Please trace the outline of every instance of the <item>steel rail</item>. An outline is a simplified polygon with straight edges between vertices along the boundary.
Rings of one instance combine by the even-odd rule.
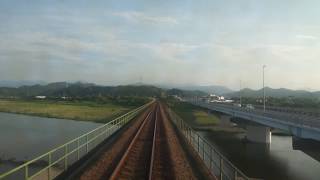
[[[155,153],[156,144],[157,128],[158,118],[158,114],[160,110],[160,106],[159,105],[155,113],[155,123],[154,127],[153,140],[152,147],[151,158],[149,171],[149,175],[148,179],[151,180],[152,180],[153,170],[154,163]]]
[[[140,135],[144,128],[147,123],[147,121],[152,113],[153,111],[152,109],[148,114],[146,118],[143,121],[143,122],[140,126],[132,141],[130,142],[129,146],[124,154],[121,159],[116,168],[113,172],[110,178],[112,180],[117,180],[120,175],[121,171],[125,164],[129,156],[129,154],[132,150],[133,147],[136,143]]]

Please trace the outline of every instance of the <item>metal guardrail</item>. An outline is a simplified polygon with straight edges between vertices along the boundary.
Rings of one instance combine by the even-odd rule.
[[[206,140],[194,130],[186,123],[175,113],[170,109],[168,109],[168,113],[171,119],[182,133],[198,154],[212,174],[219,178],[221,180],[250,180],[247,176],[237,168],[225,157],[214,147]]]
[[[42,155],[19,166],[5,173],[0,175],[0,179],[23,179],[28,180],[35,179],[39,179],[43,180],[46,179],[50,180],[56,177],[60,174],[65,171],[73,164],[87,154],[98,145],[131,120],[139,113],[154,102],[152,101],[117,118],[93,130],[70,141]]]
[[[251,119],[256,116],[256,119],[261,118],[268,118],[268,120],[270,120],[283,124],[300,127],[305,128],[312,128],[310,129],[318,128],[319,130],[320,125],[320,121],[315,119],[311,119],[305,116],[299,115],[301,116],[292,115],[288,113],[276,112],[268,110],[265,112],[261,111],[263,110],[251,109],[243,108],[230,105],[221,104],[217,103],[208,103],[193,101],[189,101],[191,104],[200,106],[205,108],[212,109],[229,114],[233,116],[235,116],[235,114],[242,114],[248,117],[253,117],[249,119]]]

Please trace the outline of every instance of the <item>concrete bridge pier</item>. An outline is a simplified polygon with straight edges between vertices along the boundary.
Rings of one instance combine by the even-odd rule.
[[[220,119],[219,117],[220,121],[220,125],[223,126],[227,126],[225,127],[231,126],[231,116],[225,115],[220,115]]]
[[[262,126],[256,125],[247,125],[246,128],[247,132],[246,137],[248,141],[260,143],[265,143],[270,144],[271,142],[271,136],[272,134],[269,127]]]

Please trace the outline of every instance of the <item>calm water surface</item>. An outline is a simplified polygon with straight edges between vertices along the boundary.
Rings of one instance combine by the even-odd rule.
[[[241,133],[210,132],[203,132],[201,134],[213,144],[217,146],[237,167],[250,177],[271,180],[320,180],[320,163],[303,152],[299,150],[293,150],[292,143],[292,136],[284,136],[272,135],[272,143],[268,146],[263,144],[251,143],[243,141],[245,134]]]
[[[51,118],[47,118],[30,116],[4,113],[0,113],[0,173],[17,165],[24,161],[32,159],[70,140],[95,128],[101,125],[100,123],[85,122]]]

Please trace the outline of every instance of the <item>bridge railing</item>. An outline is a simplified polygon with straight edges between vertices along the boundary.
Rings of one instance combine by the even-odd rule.
[[[284,112],[266,110],[266,113],[262,110],[258,109],[251,109],[243,108],[231,105],[229,105],[218,103],[208,103],[196,101],[188,101],[189,103],[203,107],[208,108],[208,109],[213,108],[218,110],[222,112],[228,112],[228,114],[233,115],[235,114],[233,113],[247,113],[248,116],[250,112],[250,116],[254,114],[255,115],[262,117],[266,117],[271,118],[275,121],[277,121],[283,123],[288,123],[293,124],[299,126],[310,127],[308,128],[320,127],[320,119],[315,117],[298,114],[282,113]]]
[[[32,179],[36,179],[42,180],[46,179],[50,180],[56,177],[60,174],[65,171],[73,164],[87,154],[92,150],[98,145],[131,120],[138,114],[151,104],[154,101],[152,101],[117,118],[95,129],[72,140],[42,155],[19,166],[5,173],[0,175],[0,179],[6,179],[10,180],[23,179],[28,180]]]
[[[168,113],[170,117],[191,145],[198,154],[212,174],[219,178],[221,180],[249,180],[249,178],[234,165],[203,137],[189,126],[186,122],[170,109],[168,109]]]

